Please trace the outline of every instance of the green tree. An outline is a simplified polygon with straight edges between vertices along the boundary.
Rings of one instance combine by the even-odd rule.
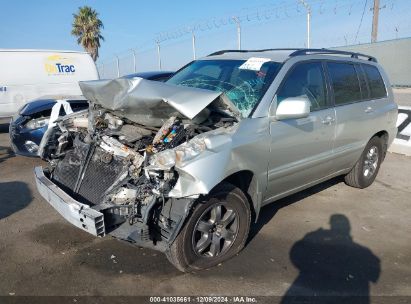
[[[77,14],[73,14],[74,19],[72,25],[72,29],[71,34],[77,37],[77,43],[82,46],[90,54],[94,61],[96,61],[99,55],[100,42],[104,41],[104,37],[101,35],[101,31],[104,27],[102,21],[98,18],[98,14],[95,10],[88,6],[79,7]]]

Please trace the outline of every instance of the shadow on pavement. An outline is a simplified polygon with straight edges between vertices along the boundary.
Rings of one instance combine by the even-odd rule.
[[[162,253],[143,248],[137,248],[111,238],[94,241],[92,237],[77,228],[68,224],[54,223],[48,223],[43,225],[32,234],[33,240],[52,247],[56,254],[61,251],[74,250],[73,261],[74,267],[88,267],[106,276],[117,276],[123,274],[139,275],[159,279],[176,278],[184,275],[175,269]],[[339,224],[332,220],[332,229],[328,230],[320,229],[310,233],[302,240],[298,242],[291,256],[291,260],[301,273],[287,293],[291,295],[302,286],[306,285],[308,290],[320,288],[322,284],[332,291],[352,291],[356,294],[368,294],[368,282],[361,276],[357,267],[360,263],[367,267],[365,262],[373,260],[365,255],[366,249],[354,243],[349,235],[349,230],[334,230]],[[287,260],[287,249],[282,246],[281,240],[274,240],[261,234],[250,248],[246,248],[239,256],[211,269],[190,274],[202,278],[212,277],[217,278],[222,277],[227,278],[244,276],[244,280],[264,281],[268,279],[275,273],[289,273],[284,260]],[[278,210],[335,185],[342,181],[339,177],[278,201],[265,207],[261,211],[259,220],[250,233],[250,240],[261,230],[260,229],[274,217]],[[371,281],[376,281],[379,271],[378,260],[375,256],[376,266],[364,269]],[[313,269],[303,263],[317,265],[317,261],[323,263],[317,274],[308,273],[302,269]],[[340,273],[344,280],[348,279],[353,281],[339,282],[340,276],[331,281],[334,271]],[[309,285],[312,274],[315,281],[313,286]],[[308,247],[306,242],[315,244],[314,248]],[[267,250],[273,246],[278,246],[275,250]],[[330,286],[324,285],[323,281],[329,282]],[[340,269],[340,265],[347,270]],[[322,259],[317,258],[318,253]],[[349,288],[354,285],[354,290]]]
[[[15,154],[10,147],[8,147],[0,146],[0,163],[6,160],[15,156]]]
[[[1,197],[0,202],[0,220],[9,216],[18,211],[23,209],[30,204],[33,198],[31,191],[26,183],[18,181],[11,182],[0,182],[0,193]]]
[[[153,278],[160,280],[168,278],[175,278],[182,275],[167,259],[162,253],[148,249],[134,246],[112,238],[108,238],[101,242],[95,242],[79,250],[75,257],[74,263],[78,265],[89,267],[99,272],[105,276],[116,276],[120,274],[128,274]]]
[[[154,277],[157,279],[168,277],[175,277],[181,275],[168,261],[162,253],[148,249],[134,246],[125,242],[117,240],[108,236],[103,239],[98,239],[68,223],[59,221],[59,222],[44,223],[29,233],[33,242],[42,244],[51,248],[56,255],[68,251],[74,251],[73,260],[73,268],[85,266],[99,272],[105,276],[116,276],[124,274],[129,274],[138,276],[143,275],[147,277]]]
[[[8,159],[15,156],[15,154],[10,147],[6,146],[0,146],[0,163]],[[1,121],[5,119],[0,119],[0,134],[3,133],[8,133],[9,131],[9,123],[5,123]]]
[[[293,303],[370,303],[370,282],[376,283],[381,271],[379,258],[372,253],[368,248],[354,242],[350,234],[350,223],[348,218],[341,214],[335,214],[330,217],[330,229],[320,229],[308,233],[293,245],[290,251],[290,259],[294,266],[299,270],[299,274],[280,302],[284,304]]]
[[[247,244],[251,241],[266,224],[269,223],[279,210],[290,205],[298,202],[308,197],[325,190],[343,181],[343,177],[337,177],[314,186],[305,190],[284,198],[277,201],[273,203],[263,207],[260,211],[259,217],[257,222],[251,226],[248,239]]]

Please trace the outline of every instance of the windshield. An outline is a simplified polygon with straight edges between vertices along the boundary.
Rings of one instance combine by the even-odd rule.
[[[252,66],[245,64],[246,60],[199,60],[193,62],[178,72],[169,79],[167,83],[204,89],[226,93],[225,94],[238,109],[241,113],[242,117],[248,117],[251,112],[261,99],[277,74],[281,64],[277,62],[267,61],[260,66],[256,65]]]

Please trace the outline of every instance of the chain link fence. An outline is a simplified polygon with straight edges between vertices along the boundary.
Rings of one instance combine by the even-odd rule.
[[[225,49],[238,49],[239,40],[238,33],[239,27],[241,32],[241,47],[246,49],[283,48],[299,48],[307,46],[306,31],[306,19],[307,9],[303,6],[301,1],[289,0],[275,4],[243,9],[235,14],[224,17],[218,17],[200,21],[194,24],[181,27],[158,33],[152,40],[137,48],[126,50],[108,59],[99,61],[97,65],[101,78],[109,79],[137,72],[161,70],[175,70],[189,62],[195,57],[199,58],[218,50]],[[372,10],[372,1],[342,0],[305,0],[310,5],[311,21],[311,41],[310,46],[315,48],[332,47],[343,47],[357,45],[364,45],[370,41]],[[379,28],[379,40],[387,40],[411,36],[411,20],[399,12],[403,10],[398,0],[380,0],[381,14]],[[344,34],[336,36],[336,32]],[[406,5],[403,0],[402,6]]]

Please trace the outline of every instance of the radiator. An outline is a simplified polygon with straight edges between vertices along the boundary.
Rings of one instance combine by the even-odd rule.
[[[106,190],[112,186],[115,182],[128,168],[127,164],[123,163],[122,159],[114,157],[107,161],[106,152],[99,147],[95,148],[91,156],[87,157],[88,153],[94,149],[90,146],[83,143],[79,145],[76,145],[74,150],[67,153],[64,158],[59,162],[54,171],[51,179],[70,195],[84,203],[95,205],[101,203]]]

